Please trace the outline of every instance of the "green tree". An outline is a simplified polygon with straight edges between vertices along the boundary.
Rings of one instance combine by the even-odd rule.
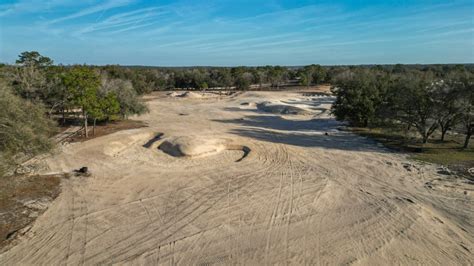
[[[345,120],[356,126],[367,126],[372,122],[374,122],[377,118],[376,114],[381,104],[382,97],[381,93],[381,89],[384,85],[380,83],[381,79],[367,71],[362,71],[348,72],[336,81],[332,90],[336,96],[336,100],[332,107],[332,111],[338,120]]]
[[[221,84],[222,87],[229,88],[232,86],[233,82],[233,78],[231,72],[228,68],[223,68],[219,70],[218,77],[218,83]]]
[[[441,133],[441,141],[445,141],[445,136],[448,130],[453,127],[458,123],[461,116],[462,107],[459,101],[460,93],[458,88],[459,86],[457,78],[450,78],[450,79],[438,81],[434,84],[433,89],[433,96],[435,103],[437,121],[439,125]]]
[[[276,66],[272,67],[271,66],[267,66],[268,70],[268,77],[272,86],[273,87],[277,87],[275,88],[279,89],[281,83],[284,79],[287,72],[285,68],[280,66]]]
[[[407,73],[402,76],[397,77],[389,91],[389,100],[388,105],[391,112],[391,118],[407,125],[409,128],[414,127],[422,138],[423,143],[426,143],[429,138],[439,126],[436,113],[436,102],[433,96],[433,84],[434,80],[431,76],[417,72],[410,73]]]
[[[327,73],[326,69],[319,65],[315,65],[313,66],[312,79],[315,84],[320,84],[325,81],[327,80]]]
[[[309,87],[313,82],[313,75],[314,69],[313,65],[309,66],[306,66],[298,71],[298,76],[300,79],[300,84]]]
[[[459,78],[458,86],[459,92],[459,96],[458,100],[461,107],[460,118],[462,127],[464,128],[465,138],[463,148],[468,148],[470,140],[474,132],[474,79],[472,74],[470,75],[464,75]]]
[[[235,85],[238,90],[248,90],[251,84],[251,82],[248,77],[246,77],[243,73],[235,78]]]
[[[120,111],[119,112],[123,119],[126,119],[130,115],[137,115],[142,114],[148,111],[146,105],[141,101],[136,92],[131,82],[126,80],[118,79],[112,79],[102,78],[102,84],[100,89],[103,94],[114,93],[116,97],[119,104]]]
[[[97,120],[102,120],[109,121],[112,117],[120,112],[120,105],[114,92],[109,92],[107,93],[99,93],[97,98],[95,102],[91,106],[89,110],[89,115],[93,120],[93,135],[95,135],[96,124]]]
[[[85,134],[86,138],[88,137],[88,123],[89,112],[97,108],[98,97],[97,93],[100,86],[100,79],[97,73],[93,70],[89,68],[81,66],[78,66],[73,68],[69,71],[62,77],[62,81],[65,86],[72,97],[71,103],[75,106],[79,107],[81,110],[83,118]]]
[[[23,66],[31,66],[40,67],[51,66],[53,63],[53,59],[52,61],[49,57],[43,56],[38,52],[36,51],[25,51],[20,54],[18,59],[16,60],[16,64]]]
[[[199,89],[203,90],[207,90],[209,86],[208,86],[207,82],[203,82],[199,85]]]

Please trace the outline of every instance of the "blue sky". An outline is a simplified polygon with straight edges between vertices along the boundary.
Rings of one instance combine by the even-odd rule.
[[[26,50],[35,50],[54,59],[56,63],[70,64],[74,63],[173,66],[210,65],[223,66],[246,65],[302,65],[314,63],[327,65],[340,64],[427,63],[474,63],[474,1],[428,1],[422,0],[378,1],[342,1],[236,0],[154,1],[132,0],[1,0],[0,5],[0,62],[13,63],[19,53]]]

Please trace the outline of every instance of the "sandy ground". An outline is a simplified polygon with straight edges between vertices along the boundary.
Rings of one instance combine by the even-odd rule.
[[[404,156],[391,153],[370,140],[337,130],[341,125],[327,114],[333,98],[293,92],[247,92],[230,96],[208,97],[176,97],[164,94],[148,101],[151,112],[139,118],[147,122],[150,127],[119,132],[85,142],[67,145],[44,162],[49,166],[43,173],[69,171],[87,165],[92,172],[92,177],[72,177],[63,181],[61,194],[17,245],[0,255],[0,265],[25,264],[180,264],[247,264],[362,264],[379,265],[402,264],[447,265],[474,263],[474,188],[462,180],[437,174],[435,166],[409,162]],[[262,102],[294,106],[307,111],[303,116],[262,112],[256,105]],[[157,147],[167,141],[173,147],[182,149],[179,157],[174,157]],[[248,147],[248,153],[236,147]]]

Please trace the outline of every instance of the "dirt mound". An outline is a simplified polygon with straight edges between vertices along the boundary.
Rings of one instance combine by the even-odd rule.
[[[280,104],[276,104],[269,102],[264,102],[262,103],[258,103],[257,106],[258,109],[265,112],[277,114],[281,114],[300,115],[307,115],[311,114],[310,112],[304,109],[297,107],[289,105]]]
[[[257,104],[256,106],[256,103],[252,102],[244,102],[240,104],[240,108],[245,109],[251,109],[256,108]]]
[[[158,148],[164,152],[172,156],[177,157],[195,157],[207,155],[220,152],[226,149],[226,146],[223,140],[214,138],[194,136],[180,136],[166,139],[162,143]]]
[[[199,93],[193,92],[186,92],[184,93],[179,97],[188,98],[202,98],[205,96]]]
[[[183,94],[183,92],[171,92],[166,94],[168,95],[166,96],[175,97],[181,97]]]
[[[173,92],[166,94],[171,97],[186,98],[203,98],[204,96],[204,95],[199,93],[186,91],[187,92]]]

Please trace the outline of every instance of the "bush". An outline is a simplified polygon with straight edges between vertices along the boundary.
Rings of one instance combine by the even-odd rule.
[[[52,143],[49,138],[55,129],[54,123],[45,116],[46,112],[42,106],[32,103],[17,96],[12,93],[11,89],[4,84],[0,84],[0,175],[3,175],[17,165],[30,158],[40,153],[48,151],[52,148]]]

